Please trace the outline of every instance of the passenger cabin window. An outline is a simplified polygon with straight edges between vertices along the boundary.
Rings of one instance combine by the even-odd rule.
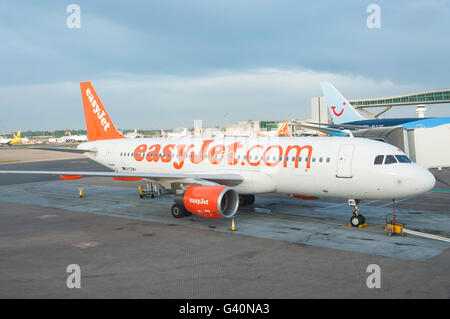
[[[405,155],[395,155],[395,156],[399,163],[411,163],[411,160]]]
[[[397,161],[393,155],[387,155],[384,163],[387,164],[397,163]]]
[[[384,155],[379,155],[375,157],[374,163],[375,165],[379,165],[383,163]]]

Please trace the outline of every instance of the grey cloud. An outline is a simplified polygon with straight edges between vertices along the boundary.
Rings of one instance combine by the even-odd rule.
[[[389,80],[378,81],[360,76],[320,72],[312,70],[280,69],[255,69],[238,72],[224,71],[195,76],[167,76],[119,74],[103,79],[94,79],[92,83],[116,126],[123,128],[135,128],[156,129],[183,126],[192,126],[193,120],[202,119],[205,126],[224,126],[226,121],[233,121],[253,119],[271,120],[275,119],[306,118],[310,116],[310,98],[321,94],[319,82],[324,80],[331,81],[347,98],[372,97],[408,93],[418,91],[421,86],[397,84]],[[6,106],[4,115],[9,121],[1,124],[0,131],[15,130],[22,126],[31,129],[45,129],[83,128],[85,124],[78,82],[63,82],[51,84],[0,87],[0,94],[3,98],[2,105]],[[389,116],[398,116],[408,111],[411,116],[415,116],[413,107],[403,107],[389,112]],[[441,109],[440,115],[450,115],[450,111]]]

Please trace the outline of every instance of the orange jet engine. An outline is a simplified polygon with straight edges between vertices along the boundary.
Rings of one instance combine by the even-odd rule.
[[[239,204],[239,197],[236,191],[226,186],[216,185],[218,186],[203,186],[188,186],[186,191],[181,195],[175,196],[175,202],[184,206],[187,211],[200,216],[213,219],[231,218],[236,214]]]

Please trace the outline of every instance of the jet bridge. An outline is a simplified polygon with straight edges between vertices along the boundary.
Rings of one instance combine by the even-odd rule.
[[[402,127],[381,127],[377,128],[372,128],[356,131],[352,133],[356,137],[360,137],[372,139],[382,141],[390,144],[395,146],[399,148],[407,154],[410,155],[409,148],[409,143],[407,130]]]
[[[395,146],[402,150],[415,162],[427,168],[435,168],[450,167],[450,148],[447,146],[450,145],[450,124],[429,128],[406,129],[403,127],[389,127],[371,128],[353,132],[353,136],[368,138],[385,142]]]

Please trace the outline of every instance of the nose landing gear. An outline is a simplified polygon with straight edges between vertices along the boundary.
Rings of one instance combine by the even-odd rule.
[[[362,227],[366,225],[365,218],[363,215],[359,214],[359,205],[361,201],[362,200],[354,199],[350,199],[349,198],[348,203],[352,208],[353,212],[353,214],[350,220],[350,226],[355,227]]]

